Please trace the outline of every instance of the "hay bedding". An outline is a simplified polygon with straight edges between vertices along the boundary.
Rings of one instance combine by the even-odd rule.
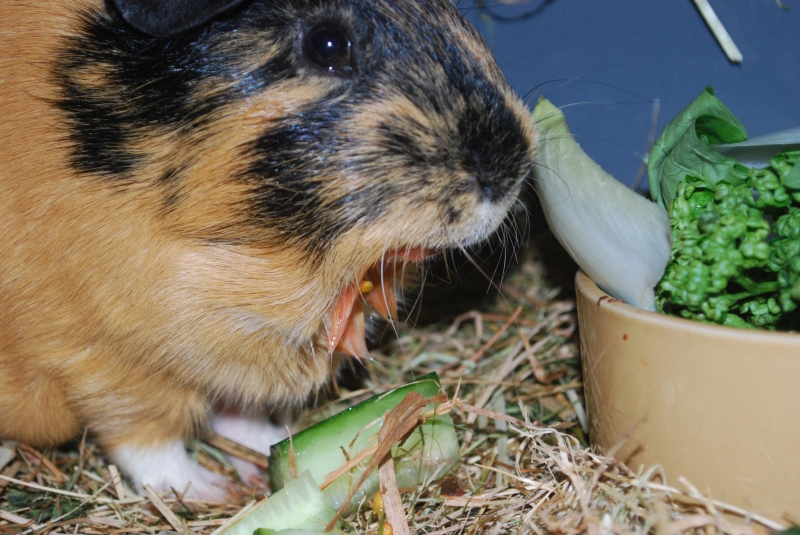
[[[460,467],[444,479],[403,497],[411,534],[579,534],[602,535],[635,533],[760,535],[781,527],[767,518],[722,516],[735,511],[698,492],[689,482],[680,490],[665,486],[658,467],[635,472],[615,460],[595,454],[587,444],[582,400],[574,302],[542,278],[542,266],[529,259],[503,287],[504,299],[485,313],[474,311],[426,328],[400,327],[398,338],[373,353],[375,359],[365,363],[363,387],[351,390],[338,386],[327,402],[303,417],[311,423],[391,386],[399,385],[430,371],[437,371],[448,394],[457,401],[451,413],[457,426],[463,454]],[[226,441],[195,442],[191,448],[200,464],[227,476],[236,490],[237,500],[225,505],[157,496],[150,490],[141,498],[129,490],[89,438],[68,447],[43,453],[21,444],[4,443],[0,453],[0,533],[71,533],[110,534],[171,532],[211,534],[263,490],[248,488],[238,481],[222,450],[237,449]],[[355,516],[346,519],[346,528],[355,533],[377,533],[379,519],[368,503]]]

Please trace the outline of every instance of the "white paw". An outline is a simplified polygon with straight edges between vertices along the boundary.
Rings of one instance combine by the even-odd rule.
[[[263,454],[268,455],[270,446],[288,437],[287,429],[272,423],[263,418],[243,414],[230,410],[226,410],[216,415],[212,422],[212,428],[219,434]],[[258,485],[262,480],[263,470],[253,463],[234,457],[230,457],[231,463],[237,471],[241,480],[250,485]]]
[[[147,446],[121,446],[111,452],[111,457],[131,481],[135,490],[141,494],[143,485],[150,485],[160,494],[177,492],[185,497],[223,503],[228,497],[227,481],[224,477],[204,469],[190,459],[182,440],[177,440],[173,442]]]

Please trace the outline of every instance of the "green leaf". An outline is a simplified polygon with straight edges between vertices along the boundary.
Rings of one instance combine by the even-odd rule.
[[[744,183],[747,177],[747,169],[731,158],[723,155],[709,148],[708,144],[732,143],[745,140],[748,136],[743,126],[714,94],[710,86],[677,115],[665,128],[655,143],[649,155],[648,172],[651,194],[654,200],[667,209],[676,195],[678,186],[688,175],[701,176],[708,180],[711,186],[721,181],[736,185]]]
[[[787,188],[794,190],[800,190],[800,165],[795,164],[787,174],[781,177],[781,183]]]

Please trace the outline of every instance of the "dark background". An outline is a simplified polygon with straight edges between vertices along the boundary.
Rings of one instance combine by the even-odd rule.
[[[709,84],[753,136],[800,126],[800,0],[782,0],[789,11],[781,8],[775,0],[709,0],[744,57],[740,65],[730,63],[691,0],[531,0],[518,5],[503,5],[494,0],[460,0],[459,7],[483,35],[511,86],[532,105],[541,94],[563,109],[570,128],[586,152],[619,180],[631,186],[640,171],[652,127],[653,99],[661,100],[655,135]],[[525,206],[517,205],[516,221],[518,245],[506,242],[503,248],[496,239],[467,253],[454,252],[448,262],[438,261],[427,274],[420,322],[441,317],[479,306],[497,295],[497,284],[516,269],[516,260],[528,255],[546,259],[545,268],[550,281],[570,293],[576,266],[549,232],[534,194],[528,189],[522,195]],[[645,178],[638,189],[648,187]]]
[[[564,109],[568,124],[586,152],[619,180],[630,185],[639,171],[652,121],[652,100],[661,99],[657,132],[708,84],[746,127],[751,137],[800,125],[800,0],[782,0],[788,11],[781,8],[775,0],[709,0],[744,57],[741,65],[730,64],[691,0],[669,0],[658,2],[635,0],[602,1],[594,0],[533,0],[517,5],[503,5],[494,0],[486,0],[482,8],[475,0],[462,0],[458,5],[481,32],[512,87],[522,96],[537,87],[525,100],[543,95]]]

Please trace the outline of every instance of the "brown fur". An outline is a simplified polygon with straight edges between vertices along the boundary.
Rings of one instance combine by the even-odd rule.
[[[319,336],[338,295],[389,250],[409,246],[441,247],[471,241],[490,231],[474,221],[478,200],[472,193],[449,194],[451,185],[467,176],[458,169],[420,190],[409,182],[410,195],[395,200],[377,222],[351,228],[313,263],[302,244],[285,244],[269,226],[255,225],[245,208],[253,184],[229,178],[243,174],[251,162],[246,149],[265,124],[319,98],[339,81],[333,79],[312,84],[288,80],[255,97],[232,103],[218,111],[210,128],[178,132],[157,128],[133,141],[130,149],[148,156],[132,180],[112,182],[72,167],[64,115],[52,104],[60,97],[53,83],[54,63],[66,37],[75,33],[82,15],[103,5],[93,0],[16,1],[0,3],[0,264],[0,435],[38,446],[55,445],[79,434],[88,424],[106,447],[188,438],[204,425],[214,401],[261,407],[300,402],[330,378],[332,362]],[[378,118],[398,116],[434,133],[458,127],[445,119],[423,113],[404,96],[387,87],[384,99],[367,107],[349,130],[356,139],[371,139]],[[439,205],[418,200],[451,194],[453,205],[466,215],[451,225],[444,222]],[[349,176],[327,176],[321,190],[331,199],[347,195]],[[107,80],[102,64],[80,72],[84,84],[102,89]],[[497,71],[481,44],[468,38],[465,47],[488,71]],[[177,185],[158,180],[182,161]],[[265,47],[251,60],[257,65],[278,52]],[[528,117],[522,106],[509,95],[509,105],[519,117]],[[197,93],[222,91],[226,88],[209,84]],[[528,136],[533,137],[531,124],[521,119]],[[348,153],[355,158],[363,150],[359,144]],[[397,172],[395,181],[411,180]]]
[[[58,116],[52,109],[46,59],[55,56],[56,36],[68,32],[84,2],[38,3],[3,3],[0,18],[20,22],[3,30],[1,72],[8,73],[0,86],[3,150],[0,233],[5,237],[2,252],[2,309],[0,324],[0,434],[39,446],[56,444],[74,436],[88,423],[110,448],[121,442],[188,436],[205,417],[210,392],[256,401],[282,402],[314,389],[330,377],[328,359],[297,359],[293,352],[275,350],[283,341],[248,336],[247,323],[270,318],[274,330],[310,340],[319,327],[319,317],[334,295],[322,295],[310,278],[296,272],[303,269],[294,251],[250,256],[233,247],[197,247],[190,236],[230,221],[231,207],[237,204],[240,192],[223,181],[232,162],[226,156],[242,139],[214,140],[216,157],[207,158],[191,176],[205,178],[203,184],[188,184],[194,201],[184,204],[175,229],[152,213],[160,204],[149,187],[115,193],[66,167]],[[153,148],[167,160],[172,152],[168,140],[153,139]],[[271,367],[253,365],[266,355],[278,357]],[[280,109],[271,102],[258,103],[269,113]],[[208,189],[214,189],[214,204],[203,201]],[[194,357],[203,352],[209,360],[199,367]]]

